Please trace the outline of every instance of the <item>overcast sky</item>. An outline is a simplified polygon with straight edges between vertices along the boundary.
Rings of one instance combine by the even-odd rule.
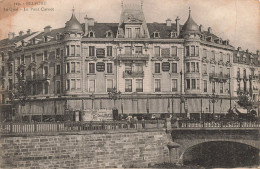
[[[240,46],[244,49],[248,49],[253,52],[260,48],[260,4],[259,0],[143,0],[143,8],[147,23],[156,22],[165,22],[166,18],[171,18],[174,23],[175,18],[179,16],[181,24],[184,24],[187,19],[189,5],[191,8],[192,16],[198,25],[203,24],[205,31],[208,27],[212,28],[213,32],[224,39],[229,39],[232,45],[236,47]],[[0,38],[6,38],[9,31],[14,31],[17,35],[20,30],[26,31],[29,27],[33,31],[42,31],[45,26],[49,25],[55,28],[64,27],[66,21],[70,19],[73,6],[75,7],[75,12],[78,19],[82,22],[85,15],[93,18],[98,22],[118,22],[119,20],[121,9],[121,0],[45,0],[46,5],[40,6],[35,6],[32,8],[54,8],[54,11],[47,12],[39,11],[22,11],[22,5],[20,5],[20,12],[7,12],[2,8],[14,7],[13,2],[32,2],[37,0],[0,0]],[[132,0],[131,2],[140,3],[142,0]],[[125,4],[130,2],[130,0],[125,0]],[[25,5],[23,6],[30,7]]]

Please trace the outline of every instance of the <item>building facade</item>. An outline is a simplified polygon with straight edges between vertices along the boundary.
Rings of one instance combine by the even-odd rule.
[[[13,99],[12,106],[18,115],[31,118],[35,116],[61,116],[69,113],[74,115],[74,120],[84,120],[83,116],[92,119],[105,116],[109,111],[111,115],[113,110],[117,110],[119,114],[154,113],[169,113],[181,115],[222,113],[226,113],[230,107],[234,106],[238,90],[243,89],[238,87],[237,72],[242,63],[249,74],[254,69],[254,74],[250,74],[251,81],[247,81],[246,91],[251,90],[250,95],[254,101],[258,101],[259,92],[257,78],[259,73],[255,71],[259,68],[258,60],[250,64],[237,61],[237,56],[241,54],[230,45],[228,40],[224,40],[212,33],[212,27],[205,30],[194,21],[189,10],[189,16],[184,25],[180,25],[180,20],[177,16],[174,23],[168,18],[165,23],[147,23],[141,6],[134,6],[123,5],[119,23],[97,23],[93,18],[85,17],[85,23],[80,24],[73,12],[70,20],[66,22],[65,27],[57,29],[46,26],[42,32],[36,32],[27,37],[19,36],[16,42],[9,39],[3,39],[13,45],[12,52],[12,74],[1,74],[6,84],[11,78],[13,82],[5,86],[11,86],[20,82],[24,85],[23,103],[17,98]],[[1,93],[3,103],[5,103],[6,97],[4,92],[9,91],[4,89]],[[1,62],[2,70],[6,69],[7,62]],[[255,59],[259,58],[259,53],[248,56]],[[8,52],[1,46],[1,51],[5,57]]]

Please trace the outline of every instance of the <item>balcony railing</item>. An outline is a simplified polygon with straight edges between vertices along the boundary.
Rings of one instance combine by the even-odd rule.
[[[28,81],[39,81],[50,80],[51,76],[50,74],[36,74],[32,76],[27,76],[26,79]]]
[[[118,60],[126,61],[133,60],[143,60],[148,61],[149,59],[149,55],[147,54],[119,54],[118,56]]]
[[[255,80],[259,78],[258,77],[257,75],[249,75],[249,79],[251,80]]]
[[[221,81],[227,81],[225,80],[229,79],[230,75],[229,74],[217,73],[210,73],[209,76],[210,80]]]
[[[144,76],[144,72],[142,71],[124,71],[123,74],[123,78],[134,77],[139,77],[143,78]]]

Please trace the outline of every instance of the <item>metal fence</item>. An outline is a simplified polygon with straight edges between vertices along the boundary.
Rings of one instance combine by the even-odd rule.
[[[178,128],[260,128],[260,123],[258,122],[225,122],[201,122],[183,121],[179,121],[177,125]]]
[[[99,122],[101,121],[83,122],[47,122],[21,123],[0,123],[0,133],[32,133],[53,132],[67,132],[88,131],[109,130],[117,130],[140,129],[145,129],[164,128],[165,126],[165,120],[147,120],[145,121],[136,121],[132,122],[122,121],[107,121]]]

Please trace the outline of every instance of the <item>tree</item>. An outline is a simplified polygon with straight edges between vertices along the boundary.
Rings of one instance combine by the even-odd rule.
[[[238,103],[239,106],[245,109],[249,108],[247,107],[252,107],[253,103],[249,100],[249,97],[245,95],[243,95],[239,96],[238,100],[239,99],[237,103]]]

